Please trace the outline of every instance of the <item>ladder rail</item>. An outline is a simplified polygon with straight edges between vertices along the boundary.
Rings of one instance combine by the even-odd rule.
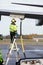
[[[17,40],[15,38],[12,44],[11,48],[8,53],[6,58],[5,65],[8,65],[9,59],[10,61],[10,56],[14,47],[15,46],[17,54],[16,57],[17,55],[17,59],[16,59],[18,62],[18,55],[20,58],[19,54],[17,45],[15,41]]]

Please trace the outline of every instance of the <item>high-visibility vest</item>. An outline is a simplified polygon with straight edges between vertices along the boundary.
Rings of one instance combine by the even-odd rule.
[[[10,32],[13,32],[17,30],[17,26],[12,24],[10,24]]]
[[[0,62],[3,62],[3,60],[4,59],[0,58]]]
[[[2,62],[3,61],[2,56],[2,54],[0,54],[0,62]]]

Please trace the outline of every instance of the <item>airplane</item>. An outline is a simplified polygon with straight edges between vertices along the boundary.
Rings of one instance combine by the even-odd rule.
[[[37,25],[37,26],[42,25],[43,25],[43,13],[37,12],[24,11],[14,10],[12,10],[0,9],[0,21],[1,19],[1,15],[7,16],[11,16],[21,18],[19,19],[30,18],[35,19],[39,19],[39,21]],[[43,6],[39,5],[34,5],[28,4],[30,5],[20,3],[20,5],[30,6],[39,7],[43,7]],[[23,50],[24,50],[23,41],[22,44]],[[19,5],[19,3],[14,3],[17,4]],[[26,63],[27,63],[27,59],[26,61],[25,59]],[[21,39],[22,41],[22,36]],[[22,52],[25,53],[24,51]],[[14,4],[13,2],[12,4]],[[26,59],[26,57],[24,58]],[[20,31],[21,31],[21,30],[20,29]],[[22,33],[21,32],[21,34],[22,34]],[[25,54],[24,55],[25,57]],[[34,61],[34,60],[33,59],[33,61]],[[17,65],[17,64],[16,63],[16,65]]]
[[[36,26],[40,26],[43,25],[43,13],[41,12],[34,12],[30,11],[32,12],[28,11],[22,11],[16,10],[12,10],[0,9],[0,21],[1,19],[1,15],[10,16],[18,17],[21,18],[21,17],[26,18],[38,19],[39,21],[36,25]],[[18,3],[14,3],[12,2],[11,4],[21,5],[28,6],[38,7],[43,8],[43,5],[30,4]]]

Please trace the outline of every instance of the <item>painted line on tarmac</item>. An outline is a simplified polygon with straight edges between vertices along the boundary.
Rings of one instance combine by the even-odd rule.
[[[35,52],[39,51],[42,52],[43,50],[36,49],[34,50],[24,50],[27,51],[37,51]]]

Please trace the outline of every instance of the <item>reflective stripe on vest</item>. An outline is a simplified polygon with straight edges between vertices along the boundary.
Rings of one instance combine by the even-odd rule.
[[[14,25],[10,24],[10,31],[13,32],[17,30],[17,29],[16,25]]]

